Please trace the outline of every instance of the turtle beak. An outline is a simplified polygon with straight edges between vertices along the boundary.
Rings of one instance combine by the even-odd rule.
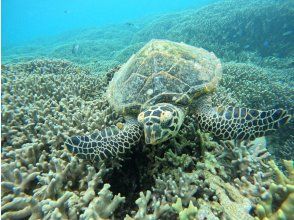
[[[151,144],[151,130],[150,126],[145,126],[144,129],[145,143],[147,144]]]
[[[154,131],[152,131],[151,126],[146,126],[144,128],[145,142],[146,144],[150,144],[153,145],[157,143],[156,138],[154,134]]]

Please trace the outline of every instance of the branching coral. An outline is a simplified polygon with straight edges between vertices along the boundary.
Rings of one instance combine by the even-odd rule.
[[[153,191],[156,196],[162,200],[174,205],[176,210],[183,219],[190,219],[190,216],[197,216],[197,219],[203,219],[207,218],[216,219],[223,217],[234,216],[237,220],[237,218],[246,216],[246,219],[254,219],[249,213],[252,207],[250,200],[243,196],[236,187],[229,183],[224,182],[217,174],[212,174],[205,166],[203,169],[195,171],[192,173],[185,173],[179,169],[178,173],[179,177],[173,176],[166,177],[164,175],[156,179],[156,183]],[[185,207],[189,208],[185,212]]]
[[[13,72],[7,71],[2,72],[2,80],[6,82],[2,86],[2,144],[5,146],[13,145],[15,149],[25,144],[33,143],[39,147],[41,151],[51,145],[56,148],[62,144],[66,135],[97,129],[97,125],[103,124],[106,116],[111,113],[111,110],[106,110],[106,101],[97,102],[93,100],[99,95],[99,91],[104,89],[99,87],[100,79],[92,75],[79,74],[75,76],[70,74],[45,74],[39,75],[27,73]],[[106,112],[101,112],[104,108]],[[79,110],[83,107],[83,111]]]
[[[9,71],[18,72],[21,74],[27,74],[25,73],[34,74],[42,74],[40,75],[47,74],[74,74],[72,75],[79,74],[88,74],[89,72],[88,70],[72,63],[66,60],[60,60],[40,59],[36,59],[29,62],[18,63],[17,65],[9,66],[5,66],[5,71]]]
[[[276,176],[276,181],[270,184],[269,190],[262,194],[261,198],[261,202],[257,205],[255,211],[259,219],[291,219],[294,215],[294,170],[293,161],[288,161],[284,160],[283,162],[288,173],[288,177],[281,171],[279,169],[274,162],[275,161],[270,161],[269,164]]]
[[[266,143],[264,138],[258,138],[253,141],[245,142],[237,142],[235,143],[231,141],[221,141],[221,144],[217,150],[218,152],[217,160],[223,160],[228,173],[230,170],[230,177],[237,178],[244,176],[249,177],[255,172],[261,171],[265,173],[269,167],[266,162],[270,156],[268,152],[265,147]]]
[[[198,211],[197,207],[194,206],[191,200],[187,208],[183,208],[182,203],[180,198],[178,198],[175,204],[172,205],[172,206],[179,214],[179,219],[182,220],[190,220],[195,219]]]
[[[205,183],[203,183],[203,182],[196,173],[184,173],[179,167],[176,178],[171,175],[167,176],[164,174],[155,179],[155,186],[153,190],[155,194],[159,194],[163,200],[165,200],[168,202],[176,202],[177,197],[181,198],[181,201],[185,206],[189,204],[190,201],[195,201],[194,195],[197,191],[199,186]]]
[[[240,177],[242,178],[237,178],[234,180],[235,184],[238,188],[241,194],[247,198],[251,199],[250,200],[253,204],[257,204],[260,200],[261,195],[267,190],[271,182],[272,182],[271,177],[272,177],[271,172],[265,173],[264,173],[260,171],[256,173],[249,180],[244,176]]]
[[[149,203],[151,199],[151,191],[147,191],[145,196],[143,192],[140,193],[140,198],[138,198],[135,202],[138,206],[139,208],[137,212],[134,212],[134,216],[133,218],[127,215],[125,219],[126,220],[133,220],[131,219],[138,220],[147,220],[160,219],[161,216],[165,213],[170,210],[170,206],[167,204],[163,205],[160,201],[153,200],[150,205]],[[152,210],[153,208],[153,213],[149,214],[148,212],[149,208],[147,207],[151,207]]]
[[[63,61],[38,60],[5,68],[2,74],[3,85],[2,90],[2,145],[3,149],[2,156],[2,219],[9,219],[25,218],[32,219],[79,219],[85,212],[84,206],[88,206],[87,213],[93,212],[100,216],[107,217],[113,216],[115,210],[124,200],[118,195],[111,201],[112,195],[105,184],[103,189],[103,183],[102,178],[109,170],[100,164],[96,169],[82,161],[79,161],[61,147],[66,137],[75,133],[92,131],[107,123],[115,123],[117,116],[113,114],[106,101],[95,101],[103,91],[105,84],[99,77],[92,75],[69,62]],[[103,200],[99,211],[96,210],[98,202]]]
[[[256,39],[256,32],[272,34],[272,27],[278,27],[284,18],[292,18],[291,9],[282,4],[260,0],[257,7],[250,1],[235,2],[231,1],[220,2],[196,12],[192,11],[170,16],[162,16],[145,27],[133,38],[134,31],[122,30],[116,37],[126,36],[123,40],[114,39],[114,30],[110,28],[81,34],[88,37],[98,36],[94,46],[92,41],[83,42],[80,46],[81,50],[78,56],[72,57],[70,50],[72,43],[52,47],[51,53],[59,57],[69,57],[80,62],[86,62],[85,68],[63,60],[36,60],[15,65],[2,65],[2,163],[2,219],[79,219],[118,218],[116,212],[123,203],[131,204],[127,195],[120,196],[119,189],[112,188],[102,180],[110,171],[100,164],[91,165],[74,157],[64,150],[62,145],[67,136],[85,134],[115,123],[122,119],[108,105],[103,94],[106,86],[116,69],[106,76],[94,74],[116,66],[152,37],[163,37],[196,45],[213,51],[225,61],[248,62],[244,63],[229,62],[224,64],[224,78],[214,98],[214,104],[246,105],[257,108],[293,107],[293,79],[291,58],[283,58],[259,57],[280,53],[279,56],[291,55],[293,49],[285,50],[290,41],[286,35],[282,40],[270,39]],[[267,165],[269,154],[262,146],[250,143],[239,144],[226,142],[220,145],[208,135],[197,131],[193,117],[187,117],[179,135],[170,141],[159,146],[152,147],[143,145],[144,151],[148,156],[144,164],[138,163],[141,171],[146,171],[143,177],[138,175],[138,182],[156,175],[152,191],[145,189],[136,201],[138,209],[127,207],[129,216],[125,219],[157,219],[161,218],[200,219],[252,218],[249,210],[258,203],[255,209],[258,216],[263,219],[289,216],[293,215],[293,178],[291,165],[288,161],[286,167],[289,173],[289,178],[282,174],[272,162]],[[275,31],[274,37],[281,36],[289,30],[285,27]],[[268,178],[272,176],[271,167],[279,178],[276,184]],[[122,180],[132,184],[129,191],[140,188],[136,182]],[[268,48],[263,47],[264,40],[277,43]],[[260,16],[264,16],[259,27],[255,20],[259,20]]]
[[[93,219],[108,218],[113,215],[114,212],[120,204],[121,203],[125,201],[125,198],[120,196],[120,194],[113,197],[113,195],[111,191],[109,191],[110,185],[105,183],[103,187],[98,194],[98,197],[95,197],[89,204],[88,208],[86,208],[85,212],[80,217],[80,219],[85,219],[85,220],[89,219]]]
[[[237,219],[241,218],[248,219],[253,219],[253,218],[249,213],[252,207],[250,200],[245,197],[241,195],[237,188],[236,188],[228,183],[223,182],[220,178],[219,178],[215,176],[213,177],[208,177],[211,182],[210,187],[216,191],[216,195],[225,215],[223,216],[229,217],[233,219]]]

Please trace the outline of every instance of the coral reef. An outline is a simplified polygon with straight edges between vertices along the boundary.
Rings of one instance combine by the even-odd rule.
[[[219,90],[216,95],[217,101],[223,100],[222,103],[232,103],[241,106],[250,106],[251,108],[262,109],[273,109],[278,107],[283,107],[293,112],[294,106],[294,88],[293,67],[279,67],[274,65],[269,67],[261,67],[251,63],[244,63],[228,62],[223,64],[223,79]],[[289,159],[293,158],[293,154],[288,145],[291,141],[291,133],[293,133],[293,123],[290,123],[283,128],[267,138],[270,153],[277,158],[282,158]],[[224,93],[226,94],[224,98],[222,98]],[[285,150],[289,154],[284,154]],[[217,104],[223,104],[221,103],[216,103]]]
[[[126,28],[125,24],[119,25],[112,25],[101,27],[84,29],[81,31],[71,31],[60,35],[56,37],[48,38],[43,41],[34,41],[24,45],[9,48],[7,47],[3,47],[3,53],[2,62],[8,64],[31,61],[35,59],[66,59],[76,63],[85,65],[92,71],[105,73],[111,68],[116,66],[127,60],[134,50],[137,50],[140,46],[140,42],[137,46],[131,45],[131,40],[133,36],[138,30],[137,28]],[[73,53],[73,46],[79,48]]]
[[[120,204],[121,203],[125,201],[125,198],[120,196],[120,195],[113,196],[111,191],[109,191],[110,186],[109,184],[105,184],[98,194],[98,197],[95,197],[89,204],[84,213],[80,217],[80,219],[85,219],[85,220],[89,219],[93,219],[108,218],[113,215],[114,212]]]
[[[284,160],[283,162],[286,169],[288,173],[287,177],[283,172],[279,170],[274,161],[270,161],[269,164],[276,176],[276,181],[270,184],[269,190],[262,194],[260,203],[256,207],[255,211],[257,215],[260,219],[291,219],[294,214],[294,168],[293,161],[288,161]]]
[[[239,178],[243,176],[247,177],[251,176],[253,172],[257,172],[260,171],[266,173],[266,170],[270,167],[266,163],[270,157],[269,153],[265,147],[266,146],[266,142],[264,137],[258,138],[253,141],[237,143],[235,143],[232,141],[221,141],[221,145],[217,148],[218,153],[217,157],[217,161],[223,161],[224,164],[226,164],[225,169],[230,175],[228,175],[232,178]]]
[[[138,209],[139,208],[137,212],[133,212],[134,216],[133,218],[128,215],[126,216],[125,220],[130,220],[134,219],[135,220],[139,219],[146,220],[156,219],[160,219],[164,213],[170,210],[170,206],[167,204],[163,205],[160,201],[157,201],[153,199],[152,203],[150,206],[154,209],[153,212],[154,213],[148,214],[148,203],[150,202],[151,198],[151,191],[148,190],[145,196],[143,192],[140,193],[140,198],[139,198],[134,202],[138,205]]]
[[[274,157],[279,167],[283,167],[282,162],[280,159],[281,158],[288,160],[290,160],[294,158],[293,145],[294,147],[294,136],[292,135],[294,127],[294,123],[292,123],[285,128],[272,135],[267,138],[268,142],[269,150]]]
[[[29,62],[18,63],[17,65],[9,66],[1,66],[3,67],[5,71],[14,72],[18,72],[18,74],[26,73],[29,74],[44,74],[42,75],[51,74],[89,74],[89,70],[81,67],[73,63],[66,60],[59,60],[53,59],[55,60],[41,59],[37,59]]]
[[[108,171],[102,164],[96,169],[74,158],[61,147],[68,135],[90,131],[94,130],[116,118],[103,99],[97,100],[103,93],[108,78],[89,74],[89,72],[66,61],[58,60],[38,60],[27,63],[6,67],[2,73],[2,148],[2,181],[1,185],[2,191],[2,219],[28,218],[33,219],[49,219],[53,217],[57,219],[76,219],[91,216],[109,217],[113,215],[114,211],[124,200],[120,195],[113,197],[108,185],[103,183],[102,178]],[[51,69],[42,73],[42,68]],[[85,211],[84,206],[89,206]]]
[[[294,96],[293,74],[290,72],[279,72],[275,69],[263,68],[257,66],[253,64],[243,63],[228,62],[223,64],[223,79],[221,85],[224,87],[229,89],[232,96],[243,104],[250,107],[258,109],[274,108],[278,106],[290,109],[293,108]],[[283,82],[289,82],[286,84]]]
[[[21,47],[3,49],[3,63],[19,62],[23,59],[32,59],[38,57],[65,58],[84,65],[92,72],[105,74],[108,70],[121,64],[125,61],[146,42],[153,38],[168,39],[201,47],[214,52],[224,63],[224,80],[219,90],[216,104],[224,103],[231,104],[245,105],[253,108],[262,109],[274,108],[278,106],[293,110],[293,44],[293,24],[287,21],[293,20],[293,5],[292,1],[261,0],[237,1],[228,0],[218,2],[199,9],[190,10],[154,17],[146,20],[136,21],[134,27],[128,28],[123,24],[66,33],[51,40]],[[270,151],[281,157],[274,149],[285,144],[275,138],[272,142],[273,147]],[[72,48],[75,44],[79,45],[80,50],[78,54],[72,54]],[[288,127],[278,134],[287,133]]]
[[[206,168],[201,165],[191,173],[183,172],[180,168],[174,176],[167,176],[163,175],[157,178],[155,184],[153,191],[160,201],[164,201],[172,205],[178,214],[180,219],[193,219],[192,216],[196,217],[196,219],[203,219],[207,218],[212,219],[220,219],[229,216],[233,216],[237,219],[243,216],[247,219],[254,219],[249,213],[252,207],[250,200],[243,196],[235,186],[229,183],[223,181],[219,174],[213,173]]]
[[[132,155],[127,155],[124,161],[115,161],[93,164],[75,157],[65,150],[63,144],[68,136],[84,134],[121,122],[123,118],[110,108],[104,95],[107,84],[123,62],[151,38],[164,38],[187,43],[213,51],[223,60],[223,79],[213,99],[216,105],[226,104],[264,109],[282,107],[293,110],[293,33],[293,25],[286,21],[293,20],[293,3],[286,1],[265,0],[235,1],[228,0],[216,3],[199,10],[191,10],[153,18],[135,25],[139,28],[127,28],[123,25],[111,26],[69,33],[47,42],[4,50],[2,70],[1,110],[2,180],[1,185],[2,219],[180,219],[290,219],[293,215],[293,161],[284,161],[285,175],[280,169],[284,167],[278,162],[273,163],[271,153],[276,158],[293,159],[293,123],[269,138],[262,138],[249,142],[223,142],[213,139],[210,135],[197,131],[194,115],[187,116],[181,130],[176,137],[160,145],[148,146],[143,143],[138,144]],[[79,44],[79,52],[72,53],[73,44]],[[51,58],[65,58],[74,62]]]
[[[1,190],[2,206],[1,210],[3,219],[100,219],[160,219],[222,219],[230,217],[253,219],[252,209],[256,210],[257,216],[262,216],[262,206],[266,216],[276,215],[275,204],[269,212],[268,203],[263,196],[269,194],[274,181],[270,179],[273,174],[270,167],[277,173],[276,167],[271,162],[267,164],[269,154],[264,147],[266,143],[264,138],[251,142],[234,143],[230,142],[217,142],[208,134],[202,133],[197,129],[194,116],[187,116],[180,132],[175,138],[158,146],[147,146],[141,143],[128,160],[91,164],[75,157],[65,150],[63,144],[66,138],[74,134],[85,134],[123,120],[120,116],[113,112],[104,97],[105,87],[118,67],[103,75],[92,74],[88,69],[63,60],[38,60],[30,62],[5,66],[2,73],[2,177]],[[287,205],[292,197],[284,194],[272,201]],[[135,163],[137,174],[129,172]],[[282,204],[280,209],[287,216],[286,207]],[[288,194],[292,189],[285,186]],[[120,185],[114,184],[120,178]],[[233,100],[229,96],[227,100]],[[44,73],[43,68],[47,69]]]
[[[195,219],[197,215],[198,210],[197,207],[196,208],[190,200],[190,202],[188,207],[187,208],[183,208],[182,203],[180,198],[178,198],[176,203],[171,206],[179,213],[179,218],[180,220]]]
[[[176,41],[182,41],[189,44],[202,47],[215,52],[218,57],[224,57],[227,59],[242,57],[244,51],[253,51],[265,56],[279,54],[280,56],[293,55],[293,46],[290,41],[294,38],[290,31],[293,29],[293,25],[284,25],[288,19],[293,19],[293,4],[289,1],[284,1],[279,3],[279,1],[252,0],[248,1],[222,1],[206,6],[199,10],[193,10],[166,15],[157,18],[150,22],[141,30],[135,36],[135,41],[140,41],[149,40],[146,38],[164,38]]]

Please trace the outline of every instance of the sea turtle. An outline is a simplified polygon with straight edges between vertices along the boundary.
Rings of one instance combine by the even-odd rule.
[[[110,127],[87,136],[78,136],[70,137],[65,143],[69,151],[76,153],[79,157],[91,160],[100,160],[112,157],[118,157],[138,143],[144,132],[145,143],[153,145],[163,142],[175,136],[178,132],[187,114],[192,114],[196,115],[198,127],[205,132],[210,132],[221,139],[237,139],[241,140],[252,139],[262,136],[288,122],[290,117],[285,110],[279,109],[265,111],[227,106],[217,107],[212,106],[210,97],[217,86],[222,74],[221,61],[211,52],[182,43],[178,43],[166,40],[152,40],[129,59],[115,74],[107,89],[107,97],[110,104],[117,112],[125,116],[125,123]]]

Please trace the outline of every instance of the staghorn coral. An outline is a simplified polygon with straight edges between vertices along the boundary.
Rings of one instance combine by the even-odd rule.
[[[291,219],[294,214],[294,170],[293,161],[284,160],[283,162],[286,169],[288,173],[287,177],[277,166],[274,161],[269,161],[269,164],[276,176],[276,178],[274,182],[269,185],[269,190],[265,192],[261,195],[261,199],[260,203],[256,206],[255,211],[259,219]]]
[[[180,198],[178,198],[175,204],[172,205],[172,206],[179,214],[179,219],[182,220],[187,220],[196,218],[197,213],[198,211],[197,207],[194,206],[191,200],[188,207],[189,208],[183,208],[182,203]]]
[[[166,152],[161,157],[156,156],[156,169],[155,173],[162,172],[162,174],[155,177],[155,182],[152,193],[160,201],[164,201],[171,205],[176,202],[179,197],[183,203],[184,210],[191,201],[198,210],[196,219],[218,219],[236,215],[236,213],[241,214],[233,218],[242,218],[253,219],[252,210],[260,200],[261,195],[266,191],[271,182],[272,173],[267,162],[270,156],[265,147],[266,143],[265,138],[261,138],[248,142],[224,142],[218,143],[214,141],[207,134],[203,134],[195,129],[191,129],[192,119],[186,123],[180,138],[176,138],[165,145],[157,146],[151,151],[152,155],[160,155],[162,150]],[[198,154],[195,154],[195,151],[187,141],[193,140]],[[169,216],[174,216],[170,210],[166,215]],[[163,166],[165,169],[158,169],[158,166]],[[174,168],[183,166],[183,170]],[[187,147],[181,149],[182,144]],[[172,145],[172,150],[167,147]],[[235,178],[235,184],[231,182]],[[223,180],[230,181],[225,183]]]
[[[247,179],[244,175],[243,177],[234,179],[235,184],[236,186],[239,190],[242,195],[249,199],[252,203],[256,205],[260,200],[262,194],[268,189],[270,184],[272,181],[272,172],[268,171],[267,173],[264,173],[260,171],[257,172],[251,177]]]
[[[47,60],[43,61],[39,60],[13,66],[5,67],[2,74],[2,145],[3,149],[2,154],[2,210],[2,219],[18,219],[22,218],[35,219],[79,219],[85,212],[84,207],[90,205],[86,213],[94,212],[98,215],[106,217],[113,216],[116,208],[125,200],[116,195],[112,201],[112,193],[103,186],[102,178],[110,170],[101,164],[97,164],[96,168],[92,165],[87,165],[84,161],[79,161],[63,149],[62,145],[67,136],[79,132],[83,132],[101,127],[105,124],[114,123],[117,118],[103,99],[99,102],[95,100],[102,94],[106,83],[105,78],[89,74],[86,70],[81,72],[79,67],[65,61],[55,60],[51,61]],[[99,206],[101,210],[97,212],[95,204],[101,200],[105,202]],[[50,71],[41,72],[43,67],[49,68]]]
[[[228,183],[225,183],[220,177],[216,176],[212,176],[211,173],[206,173],[207,177],[206,177],[209,181],[210,183],[210,187],[214,190],[215,190],[216,197],[218,198],[218,202],[221,206],[223,210],[223,215],[227,218],[229,217],[233,219],[253,219],[253,218],[249,213],[252,207],[250,200],[245,197],[241,195],[237,188],[232,185]]]
[[[253,205],[246,197],[242,195],[236,187],[228,182],[224,182],[218,174],[210,172],[205,166],[200,169],[195,170],[191,173],[186,173],[179,169],[178,172],[178,176],[167,176],[163,175],[157,178],[153,190],[153,192],[157,199],[161,201],[165,201],[175,207],[178,214],[184,219],[189,219],[189,215],[197,216],[197,219],[204,219],[208,218],[215,219],[227,218],[229,216],[234,216],[234,220],[236,218],[254,219],[249,213]],[[189,210],[184,211],[186,207],[191,208],[192,214],[185,213]]]
[[[16,164],[2,165],[2,179],[6,179],[1,183],[2,193],[2,219],[14,219],[28,217],[31,219],[40,219],[38,218],[49,219],[55,214],[59,219],[78,219],[89,215],[94,212],[96,215],[110,217],[119,204],[125,200],[118,195],[114,197],[114,201],[111,200],[112,194],[108,189],[109,185],[104,185],[100,192],[96,191],[102,183],[102,178],[108,170],[102,165],[97,173],[94,168],[88,165],[86,168],[84,163],[78,163],[74,157],[69,163],[61,159],[53,158],[50,162],[51,166],[48,173],[35,172],[28,174],[25,173],[25,167],[21,167],[22,173],[17,168],[12,175],[9,170]],[[97,212],[97,201],[100,208]],[[83,210],[83,207],[88,206],[87,210]],[[77,187],[75,181],[79,183]]]
[[[86,208],[85,212],[80,217],[81,220],[106,218],[109,218],[121,203],[125,201],[125,198],[120,196],[120,194],[117,195],[113,197],[113,195],[111,191],[109,191],[110,185],[108,184],[104,184],[103,188],[98,193],[98,197],[95,197],[89,204],[88,208]]]
[[[86,69],[83,73],[76,70],[76,66],[69,63],[65,69],[52,67],[52,71],[42,72],[42,66],[36,67],[29,62],[25,66],[5,67],[2,77],[3,84],[2,93],[2,121],[3,171],[2,217],[7,219],[20,218],[41,219],[56,219],[123,218],[117,212],[124,201],[129,199],[127,194],[120,197],[119,189],[113,189],[104,183],[105,175],[110,175],[110,170],[99,164],[90,165],[64,151],[62,144],[67,136],[85,133],[115,123],[122,119],[109,108],[103,96],[105,86],[112,74],[106,77],[90,74]],[[151,147],[143,145],[144,152],[149,153],[143,164],[139,148],[131,160],[136,160],[141,172],[138,182],[145,184],[146,179],[156,175],[155,183],[152,192],[147,190],[136,200],[139,210],[133,208],[129,200],[127,211],[135,219],[153,219],[157,217],[165,218],[179,214],[179,217],[195,216],[199,219],[216,219],[245,216],[251,219],[249,212],[251,207],[258,202],[268,183],[262,178],[267,175],[265,169],[269,168],[262,160],[267,160],[268,154],[263,148],[251,148],[249,143],[246,147],[238,145],[229,145],[221,146],[208,135],[198,132],[194,125],[193,118],[188,118],[181,132],[175,139],[160,146]],[[137,182],[124,176],[120,180],[128,183],[129,189],[128,193],[134,189],[138,190]],[[178,198],[182,200],[182,209],[177,213],[170,208]],[[224,182],[243,175],[242,182],[236,182],[238,189],[230,182]],[[61,61],[52,61],[48,60],[41,65],[50,66],[59,66]],[[228,166],[228,161],[242,169],[234,173],[233,166]],[[223,150],[226,154],[222,159],[218,150]],[[230,167],[225,173],[223,167]],[[231,101],[225,97],[223,102]],[[244,197],[249,197],[251,203]],[[182,170],[175,169],[182,166]],[[31,65],[32,69],[26,68]],[[125,168],[126,173],[130,171]]]
[[[196,168],[199,169],[207,170],[211,172],[212,174],[217,175],[225,179],[229,178],[228,177],[227,172],[226,174],[225,169],[223,165],[219,163],[213,154],[209,152],[205,152],[203,156],[203,161],[204,162],[200,161],[196,164]]]
[[[101,110],[108,108],[104,100],[100,101],[94,101],[97,97],[102,89],[103,92],[103,84],[98,76],[81,74],[77,76],[70,74],[44,74],[40,77],[39,75],[27,73],[4,71],[2,75],[2,95],[2,144],[7,145],[11,144],[16,148],[26,143],[30,143],[41,140],[39,145],[54,144],[54,148],[64,142],[64,136],[90,129],[96,129],[99,124],[103,124],[106,116],[111,117],[111,111],[109,108],[107,113],[101,113]],[[83,111],[79,111],[82,107]]]
[[[176,177],[171,175],[167,176],[164,173],[156,178],[155,181],[155,185],[153,188],[153,192],[156,194],[160,195],[161,199],[171,203],[175,203],[178,196],[181,200],[181,201],[185,206],[189,204],[190,201],[196,201],[196,198],[192,197],[197,193],[199,186],[205,187],[203,182],[196,173],[187,173],[183,172],[181,168],[178,168],[177,172],[175,173]]]
[[[133,212],[134,217],[130,217],[128,214],[125,219],[126,220],[145,220],[160,219],[160,217],[170,210],[170,206],[167,204],[163,205],[160,201],[153,200],[150,205],[149,203],[151,199],[151,191],[148,190],[145,196],[143,192],[140,192],[140,198],[139,198],[134,202],[137,204],[139,208],[137,212]],[[148,214],[149,209],[148,206],[152,208],[154,213]]]
[[[249,141],[239,142],[234,143],[233,141],[221,141],[221,145],[217,149],[217,157],[216,155],[217,160],[222,161],[228,173],[231,178],[241,178],[242,176],[249,177],[254,173],[260,172],[266,173],[269,167],[266,163],[270,156],[266,148],[266,142],[264,137],[258,138],[253,141]]]

